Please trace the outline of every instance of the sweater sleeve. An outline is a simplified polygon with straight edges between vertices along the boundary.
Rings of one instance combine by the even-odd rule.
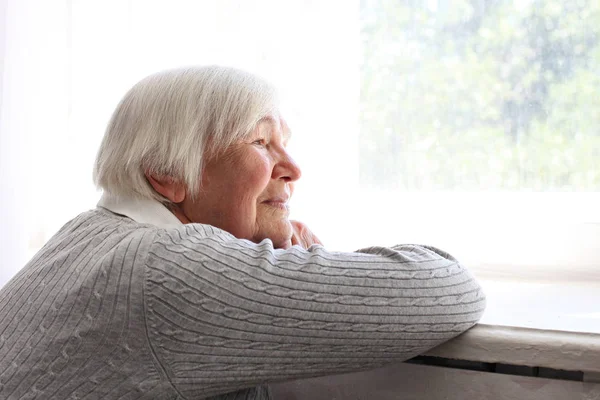
[[[351,253],[329,252],[321,246],[312,246],[308,251],[296,246],[286,250],[274,249],[269,239],[257,244],[236,238],[225,232],[206,225],[189,224],[160,234],[150,248],[146,263],[145,303],[149,338],[155,355],[175,388],[183,398],[201,398],[270,382],[370,369],[395,361],[406,360],[458,335],[473,326],[483,314],[485,298],[479,285],[468,271],[453,257],[433,247],[402,244],[391,248],[373,247]]]

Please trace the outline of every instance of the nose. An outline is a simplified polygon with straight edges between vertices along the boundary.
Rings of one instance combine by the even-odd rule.
[[[274,167],[273,172],[273,179],[282,179],[287,182],[294,182],[298,180],[301,176],[301,170],[298,165],[285,150],[282,150],[280,158]]]

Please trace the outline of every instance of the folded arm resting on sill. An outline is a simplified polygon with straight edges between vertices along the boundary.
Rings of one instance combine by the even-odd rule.
[[[191,224],[161,234],[153,240],[146,259],[148,324],[151,343],[160,343],[155,349],[158,360],[165,368],[174,387],[187,396],[204,395],[234,390],[270,381],[288,380],[363,370],[411,358],[461,333],[472,326],[482,315],[485,303],[481,289],[467,270],[448,254],[433,248],[409,245],[391,248],[373,247],[354,253],[334,253],[316,245],[307,250],[297,247],[276,251],[268,240],[257,244],[235,238],[226,232],[203,225]]]
[[[405,361],[467,330],[481,317],[485,301],[479,284],[455,259],[437,249],[411,245],[388,248],[374,247],[354,253],[330,253],[320,246],[276,250],[268,239],[258,244],[236,238],[209,225],[191,224],[165,229],[135,221],[100,208],[83,214],[64,226],[14,279],[0,290],[0,325],[4,331],[0,340],[0,398],[19,398],[33,395],[45,399],[121,397],[134,393],[145,398],[203,398],[275,381],[369,369],[396,361]],[[266,397],[264,389],[253,390],[256,398]]]

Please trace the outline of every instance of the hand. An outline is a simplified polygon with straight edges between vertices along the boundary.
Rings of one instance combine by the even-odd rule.
[[[300,222],[291,220],[290,222],[293,228],[293,232],[291,240],[291,245],[300,245],[303,249],[308,249],[311,245],[316,244],[322,245],[321,241],[317,238],[315,234],[304,224]]]

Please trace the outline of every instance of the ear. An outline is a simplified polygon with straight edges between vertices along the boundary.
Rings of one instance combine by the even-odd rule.
[[[186,189],[184,184],[177,181],[171,177],[167,176],[155,175],[145,171],[145,175],[149,183],[153,186],[154,190],[175,204],[180,203],[185,199],[186,195]]]

